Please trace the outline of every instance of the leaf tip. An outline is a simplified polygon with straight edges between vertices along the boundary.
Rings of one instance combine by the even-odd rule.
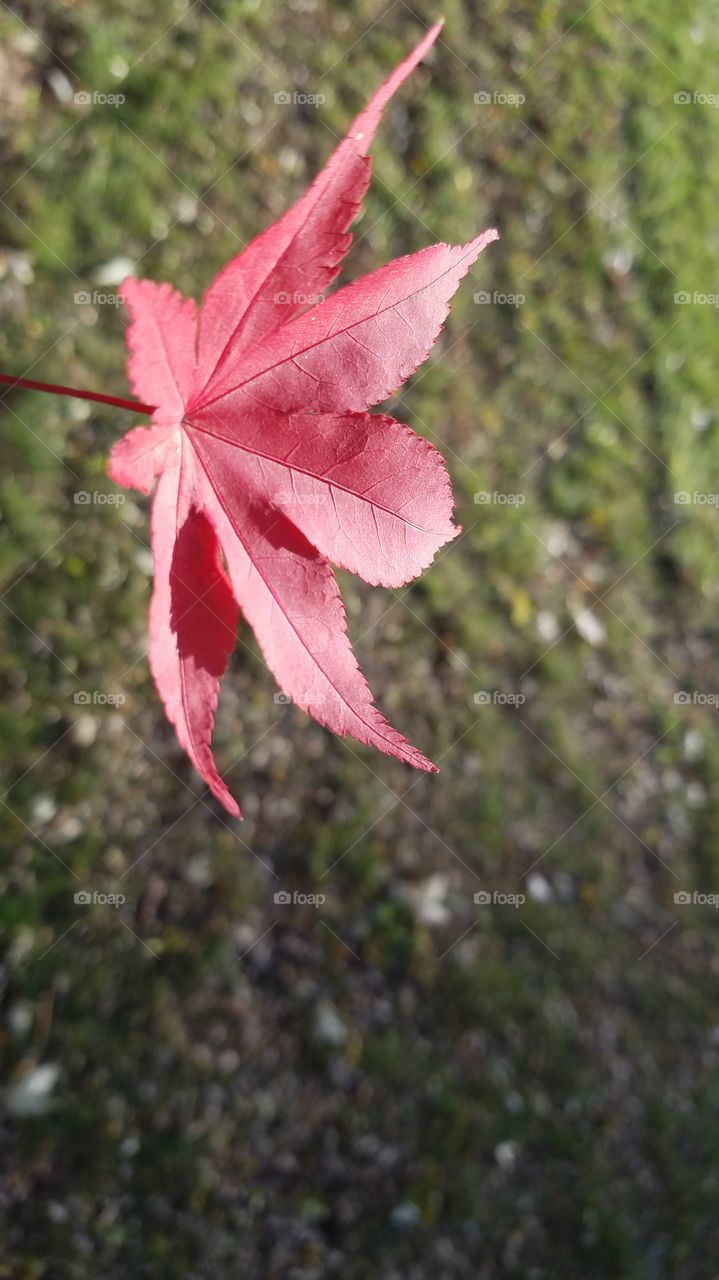
[[[495,228],[488,228],[473,239],[467,246],[470,251],[476,253],[476,257],[485,248],[490,244],[500,239],[500,232]]]
[[[416,47],[415,51],[415,55],[419,54],[418,61],[422,59],[429,51],[435,43],[439,36],[443,28],[445,20],[444,17],[440,17],[427,29],[422,39]]]
[[[429,774],[435,774],[439,772],[439,768],[416,748],[410,746],[409,752],[404,755],[404,760],[413,767]]]
[[[203,774],[204,781],[206,782],[211,792],[229,814],[232,817],[240,821],[244,820],[238,804],[227,788],[219,777],[213,778],[207,776]]]
[[[243,821],[243,817],[239,806],[232,796],[228,794],[227,798],[223,802],[225,808],[230,815],[236,820]]]

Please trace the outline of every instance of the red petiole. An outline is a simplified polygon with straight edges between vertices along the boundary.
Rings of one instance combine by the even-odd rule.
[[[14,377],[0,373],[0,383],[13,387],[22,387],[53,394],[66,396],[93,401],[98,403],[110,405],[136,413],[151,415],[154,411],[154,407],[129,399],[125,399],[94,392],[24,378]]]

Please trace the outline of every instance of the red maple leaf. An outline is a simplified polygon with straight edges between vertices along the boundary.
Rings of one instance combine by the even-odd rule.
[[[127,331],[129,379],[138,398],[154,408],[151,427],[136,427],[114,446],[108,463],[111,478],[148,494],[157,479],[152,510],[154,585],[149,619],[151,671],[180,744],[214,794],[234,817],[240,812],[214,764],[210,743],[220,681],[235,641],[239,607],[254,631],[270,669],[287,697],[322,724],[426,771],[436,768],[380,715],[350,647],[341,599],[328,560],[372,583],[394,587],[410,581],[430,563],[437,549],[460,532],[452,523],[452,490],[442,459],[431,445],[388,416],[369,414],[424,361],[443,324],[458,283],[497,231],[489,230],[462,247],[438,244],[392,262],[304,310],[333,280],[351,239],[348,229],[369,183],[368,149],[386,103],[435,41],[438,23],[372,97],[305,195],[225,266],[209,286],[199,308],[168,285],[128,278],[121,291],[131,316]]]

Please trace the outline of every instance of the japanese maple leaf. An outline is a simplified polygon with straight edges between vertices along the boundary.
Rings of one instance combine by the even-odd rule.
[[[113,480],[148,494],[156,479],[151,521],[154,579],[149,621],[151,671],[180,744],[215,796],[234,817],[240,812],[214,764],[210,743],[220,681],[233,646],[241,608],[283,693],[321,724],[428,772],[436,767],[391,727],[377,709],[349,644],[341,599],[329,562],[354,572],[370,583],[398,587],[418,575],[459,531],[453,523],[451,488],[441,457],[430,444],[390,417],[366,412],[399,386],[426,357],[449,311],[449,298],[484,246],[498,237],[492,229],[459,248],[440,243],[390,263],[305,309],[331,283],[350,244],[349,228],[369,183],[368,150],[384,106],[437,38],[438,23],[377,91],[305,195],[224,267],[209,286],[199,308],[168,285],[129,278],[120,290],[128,309],[128,373],[135,394],[154,409],[151,426],[133,428],[112,450],[108,469]]]

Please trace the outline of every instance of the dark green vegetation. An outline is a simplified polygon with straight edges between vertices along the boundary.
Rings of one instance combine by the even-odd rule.
[[[247,818],[228,825],[177,750],[147,672],[143,641],[149,584],[147,502],[76,504],[76,493],[113,494],[103,461],[129,416],[27,393],[7,395],[0,417],[2,766],[0,920],[7,949],[0,985],[4,1093],[0,1140],[3,1277],[341,1280],[673,1280],[709,1280],[718,1273],[719,1019],[716,911],[673,895],[719,892],[718,507],[673,495],[719,493],[717,307],[693,297],[719,292],[719,109],[673,95],[716,92],[716,8],[700,0],[690,18],[671,1],[445,4],[446,39],[392,105],[374,148],[376,175],[343,280],[437,239],[465,240],[489,224],[502,232],[463,285],[443,338],[393,410],[438,443],[450,463],[464,532],[419,584],[392,594],[343,578],[352,635],[380,705],[443,769],[433,780],[329,735],[283,705],[245,629],[226,681],[214,742]],[[112,294],[116,256],[198,297],[217,267],[301,191],[365,97],[434,17],[432,6],[330,3],[46,3],[0,9],[0,369],[124,394],[122,313],[108,302],[75,303],[75,293]],[[274,904],[278,889],[326,895],[321,907]],[[80,889],[125,894],[123,906],[75,904]],[[275,104],[276,92],[324,93],[322,106]],[[477,891],[527,895],[523,905],[473,903]],[[67,102],[76,92],[125,95],[124,104]],[[473,701],[479,690],[524,696],[521,706]],[[474,103],[479,93],[525,95],[521,105]],[[478,290],[524,296],[520,304],[472,301]],[[478,491],[522,499],[475,503]]]

